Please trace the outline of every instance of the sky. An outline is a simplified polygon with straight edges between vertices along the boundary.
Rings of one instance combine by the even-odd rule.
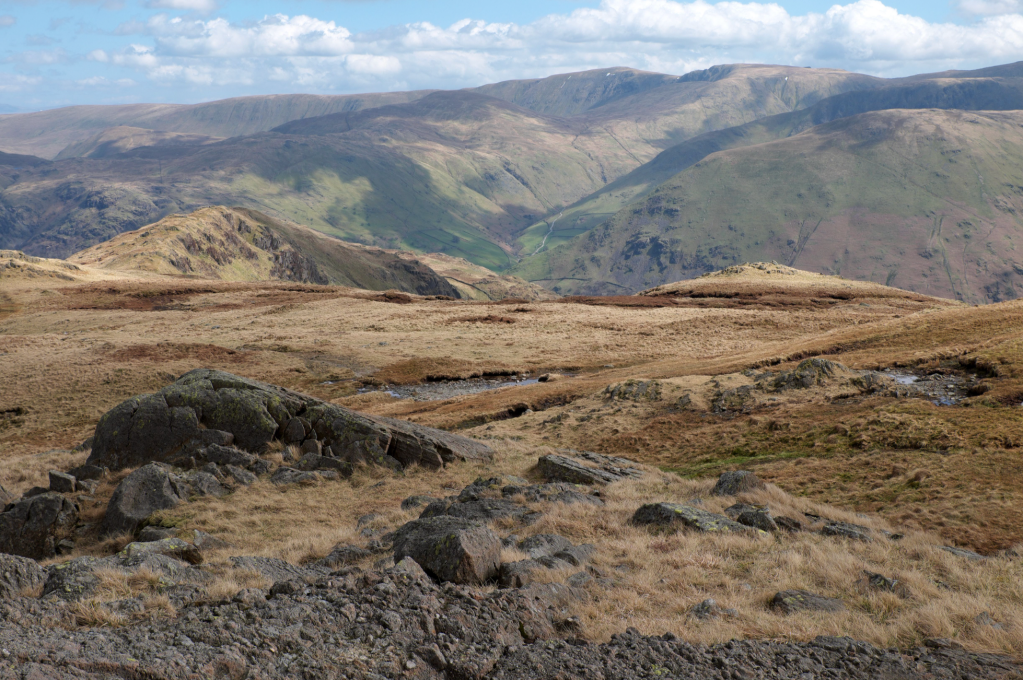
[[[0,0],[0,112],[29,111],[68,105],[155,102],[193,103],[236,96],[299,92],[329,94],[462,87],[619,65],[677,75],[723,63],[767,63],[837,68],[889,77],[953,69],[968,69],[1023,60],[1023,0],[859,0],[842,5],[808,0],[781,0],[775,3],[654,0],[519,0],[490,3],[464,0]]]

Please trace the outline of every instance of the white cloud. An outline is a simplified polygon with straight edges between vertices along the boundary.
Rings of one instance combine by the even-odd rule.
[[[27,76],[7,73],[0,70],[0,92],[19,92],[29,90],[37,86],[42,82],[42,78],[35,76]]]
[[[997,15],[1017,13],[1023,11],[1023,0],[959,0],[958,4],[958,8],[963,12],[970,15]]]
[[[147,0],[146,7],[157,9],[165,9],[191,11],[197,12],[201,14],[210,14],[218,9],[218,3],[214,0]]]
[[[0,15],[0,28],[9,27],[15,25],[17,21],[15,17],[11,15]]]
[[[269,80],[321,91],[343,91],[466,86],[510,78],[542,76],[557,72],[620,65],[678,74],[717,63],[758,62],[838,67],[883,75],[899,75],[1016,61],[1023,53],[1023,16],[1014,11],[1023,0],[961,0],[961,8],[983,16],[966,24],[936,23],[901,13],[877,0],[862,0],[795,17],[778,4],[660,0],[605,0],[598,6],[550,15],[527,25],[466,19],[444,28],[423,21],[355,35],[335,22],[304,15],[272,15],[248,24],[233,24],[222,18],[172,17],[164,13],[120,26],[118,33],[140,35],[139,42],[109,57],[112,63],[136,70],[159,82],[204,85],[258,85]],[[213,0],[149,0],[177,8]],[[102,61],[98,50],[88,58]]]

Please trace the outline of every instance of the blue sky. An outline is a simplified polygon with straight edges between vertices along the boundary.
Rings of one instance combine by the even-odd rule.
[[[142,102],[196,102],[233,96],[292,92],[343,93],[429,88],[456,88],[509,79],[618,65],[678,74],[719,63],[760,62],[833,67],[886,76],[1023,61],[1023,0],[861,0],[840,4],[802,0],[762,3],[655,0],[522,0],[497,4],[455,0],[0,0],[0,110],[32,110],[66,105]]]

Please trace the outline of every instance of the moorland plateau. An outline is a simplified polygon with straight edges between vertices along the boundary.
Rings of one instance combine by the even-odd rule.
[[[102,250],[87,251],[69,262],[4,253],[0,315],[0,481],[9,503],[0,517],[0,542],[35,559],[4,557],[0,676],[73,678],[218,676],[223,677],[619,678],[632,677],[1014,677],[1023,639],[1020,526],[1023,375],[1018,301],[979,306],[772,264],[744,265],[630,296],[482,301],[226,276],[227,266],[203,278],[155,273],[167,260],[133,254],[169,253],[189,221],[243,221],[241,212],[208,209],[127,235],[148,245],[114,240],[106,253],[125,270],[101,267]],[[36,507],[54,507],[53,525],[25,520]]]

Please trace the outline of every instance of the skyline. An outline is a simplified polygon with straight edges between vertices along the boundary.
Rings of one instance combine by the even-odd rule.
[[[468,2],[270,0],[0,0],[0,112],[27,111],[71,105],[152,102],[193,103],[236,96],[301,92],[327,94],[470,87],[497,81],[616,66],[677,74],[725,63],[768,63],[837,68],[888,77],[951,69],[966,69],[1023,60],[1023,0],[959,0],[945,5],[908,0],[867,0],[835,5],[807,0],[773,3],[636,0],[525,2],[495,9]]]

